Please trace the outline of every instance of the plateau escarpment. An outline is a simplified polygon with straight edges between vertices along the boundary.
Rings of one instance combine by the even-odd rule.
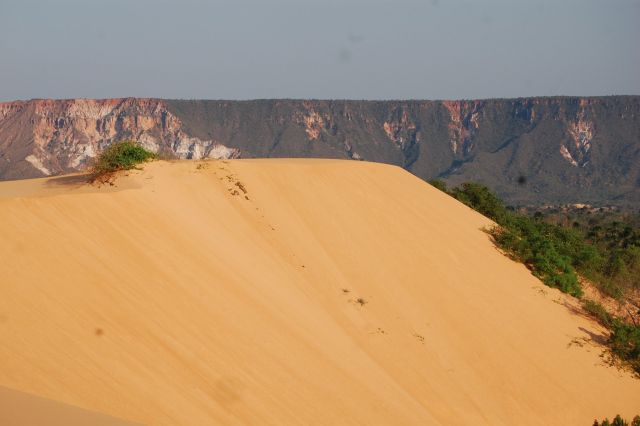
[[[83,99],[58,101],[52,100],[38,100],[0,104],[0,155],[2,162],[0,173],[5,179],[57,174],[63,172],[83,169],[88,161],[110,144],[121,139],[133,139],[138,141],[146,148],[156,153],[168,153],[184,159],[229,158],[239,155],[237,151],[226,147],[212,140],[204,140],[190,136],[183,131],[181,121],[167,109],[165,102],[159,99],[129,99],[89,100]]]
[[[186,101],[130,98],[105,100],[33,100],[0,104],[0,179],[12,179],[41,176],[82,169],[89,160],[113,141],[126,138],[137,140],[150,150],[179,158],[300,157],[341,158],[382,162],[401,166],[423,179],[441,178],[453,184],[471,180],[486,184],[512,204],[573,203],[635,205],[640,200],[640,96],[613,96],[589,98],[558,97],[461,101],[328,101],[306,100],[206,101]]]

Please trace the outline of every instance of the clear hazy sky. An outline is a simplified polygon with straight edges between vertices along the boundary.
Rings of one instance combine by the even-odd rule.
[[[0,99],[143,96],[147,97],[230,99],[275,98],[429,99],[572,95],[640,94],[640,0],[209,0],[0,0]]]

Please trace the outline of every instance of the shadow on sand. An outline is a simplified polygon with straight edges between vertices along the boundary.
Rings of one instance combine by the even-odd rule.
[[[90,184],[90,174],[86,173],[81,174],[65,175],[64,176],[54,177],[46,181],[46,186],[61,186],[78,187]]]
[[[605,347],[608,340],[607,336],[601,333],[595,333],[581,326],[577,328],[582,332],[589,336],[590,340],[593,342],[598,344]]]

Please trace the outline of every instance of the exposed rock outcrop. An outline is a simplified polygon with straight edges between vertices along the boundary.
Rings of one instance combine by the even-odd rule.
[[[0,179],[16,179],[80,170],[107,145],[119,139],[135,139],[152,151],[180,158],[296,157],[342,158],[382,162],[399,165],[424,179],[442,178],[454,185],[471,179],[487,184],[511,203],[599,203],[631,204],[640,202],[640,96],[614,96],[594,98],[557,97],[458,101],[336,101],[314,100],[204,101],[181,101],[152,99],[62,100],[37,100],[0,103]],[[521,176],[526,176],[527,185],[518,185]]]
[[[65,171],[80,170],[105,147],[117,140],[126,139],[136,140],[152,152],[171,154],[183,159],[222,158],[230,158],[239,156],[239,152],[212,140],[204,140],[187,135],[182,129],[182,122],[168,110],[164,101],[152,99],[130,99],[101,100],[79,99],[59,101],[47,100],[37,100],[26,102],[5,103],[0,106],[0,118],[3,122],[15,120],[28,123],[17,130],[23,136],[21,141],[30,147],[23,159],[44,175],[48,175]],[[12,138],[7,132],[0,132],[1,136]]]
[[[479,122],[483,101],[443,101],[442,104],[446,108],[450,115],[450,121],[448,126],[450,139],[451,148],[454,154],[464,157],[468,156],[472,151],[474,147],[474,136],[479,127]]]
[[[576,118],[568,123],[568,133],[572,142],[567,144],[562,144],[560,148],[562,156],[574,166],[581,167],[585,167],[589,162],[590,156],[591,142],[595,135],[595,125],[588,117],[588,101],[582,98]]]
[[[419,154],[419,133],[417,124],[412,121],[406,108],[401,106],[392,110],[389,118],[383,124],[383,129],[388,138],[400,148],[403,154],[403,160],[402,167],[409,168],[416,161]]]

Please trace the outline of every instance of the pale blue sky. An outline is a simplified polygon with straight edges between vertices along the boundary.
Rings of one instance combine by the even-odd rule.
[[[244,99],[261,98],[442,99],[564,95],[640,94],[640,0],[199,0],[39,0],[0,0],[0,100],[37,98],[106,97],[139,96],[173,98]]]

